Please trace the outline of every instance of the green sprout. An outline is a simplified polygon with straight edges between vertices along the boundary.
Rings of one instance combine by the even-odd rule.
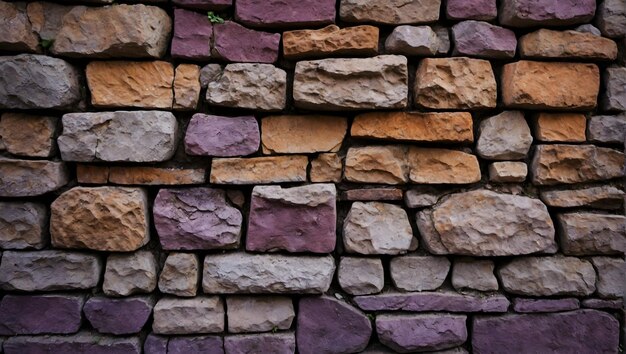
[[[42,48],[47,50],[48,49],[51,47],[54,42],[54,39],[41,39],[39,44]]]
[[[210,22],[212,23],[216,23],[220,24],[224,23],[224,19],[212,11],[208,11],[207,14],[207,16]]]

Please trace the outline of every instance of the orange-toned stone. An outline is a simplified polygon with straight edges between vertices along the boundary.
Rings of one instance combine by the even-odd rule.
[[[106,184],[108,181],[110,169],[108,166],[89,165],[77,164],[76,169],[77,179],[78,183],[93,184]]]
[[[160,61],[134,62],[130,61],[95,61],[88,64],[86,69],[87,81],[91,94],[91,101],[94,106],[102,108],[127,107],[156,108],[171,108],[173,103],[173,92],[172,87],[174,79],[174,69],[171,63]]]
[[[307,178],[308,156],[293,155],[291,156],[274,156],[250,158],[215,158],[212,162],[210,177],[210,183],[219,184],[262,184],[292,182],[305,182]]]
[[[615,60],[618,52],[616,43],[613,40],[589,33],[574,31],[557,31],[545,29],[539,30],[522,36],[519,41],[519,50],[522,58],[552,58],[577,59]]]
[[[341,157],[334,153],[324,153],[319,155],[311,161],[310,177],[311,181],[316,183],[323,182],[332,182],[337,183],[341,181],[342,173],[342,161]]]
[[[352,147],[348,150],[346,158],[344,177],[347,181],[354,182],[388,184],[393,185],[406,183],[408,180],[408,167],[406,163],[406,148],[402,146],[367,146],[365,147]]]
[[[21,156],[36,157],[48,157],[54,152],[54,137],[56,129],[57,117],[51,117],[17,113],[3,113],[0,122],[0,135],[6,149],[9,153]]]
[[[584,142],[586,139],[586,118],[584,114],[572,113],[539,113],[534,121],[535,136],[539,141],[548,142]]]
[[[200,67],[192,64],[181,64],[176,67],[174,83],[173,82],[174,92],[174,103],[173,108],[179,110],[193,110],[197,107],[199,99],[201,87],[200,82]]]
[[[440,142],[465,143],[474,141],[472,115],[467,112],[449,112],[433,113],[411,112],[374,112],[358,115],[351,126],[351,135],[355,137],[425,142]]]
[[[425,184],[466,184],[478,182],[481,178],[481,173],[478,161],[475,155],[469,154],[461,151],[435,148],[426,148],[410,147],[408,154],[408,162],[410,169],[409,177],[411,182]]]
[[[261,120],[262,142],[262,146],[264,154],[281,153],[303,153],[326,152],[335,152],[339,150],[347,131],[347,119],[343,117],[315,115],[284,115],[266,117]]]
[[[135,166],[115,166],[77,165],[77,178],[79,183],[96,184],[102,184],[111,183],[123,185],[174,185],[201,184],[205,182],[205,169],[188,169],[166,168]]]
[[[521,61],[504,65],[501,77],[501,89],[504,106],[513,108],[538,109],[585,110],[591,109],[596,106],[600,83],[600,76],[598,67],[593,64],[552,62]]]
[[[303,30],[287,31],[283,33],[283,51],[285,59],[317,58],[326,56],[341,55],[349,56],[356,55],[376,55],[378,51],[379,28],[367,25],[341,28],[335,25],[330,25],[319,30]]]

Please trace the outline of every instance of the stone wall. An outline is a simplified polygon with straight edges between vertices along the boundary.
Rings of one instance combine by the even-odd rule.
[[[110,0],[79,0],[70,2],[0,2],[0,353],[370,353],[619,353],[623,348],[625,271],[624,138],[626,130],[625,1],[616,0],[398,0],[160,0],[120,3]]]

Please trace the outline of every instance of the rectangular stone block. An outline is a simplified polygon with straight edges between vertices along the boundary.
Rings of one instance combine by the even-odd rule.
[[[359,296],[354,298],[356,305],[361,309],[365,311],[395,311],[418,312],[482,312],[493,313],[506,312],[510,303],[508,299],[504,296],[499,294],[490,296],[482,296],[466,295],[454,292],[448,291],[446,292],[425,292],[403,293],[392,293],[379,295]]]
[[[425,148],[411,147],[408,151],[409,178],[411,182],[422,184],[466,184],[478,182],[481,178],[481,172],[477,157],[473,155],[461,151],[435,148]]]
[[[154,308],[154,321],[152,326],[155,333],[168,335],[179,334],[191,334],[218,333],[224,331],[225,319],[225,313],[223,301],[220,297],[199,296],[191,299],[167,298],[163,298],[158,301]]]
[[[272,157],[238,158],[216,158],[212,160],[210,179],[210,183],[219,184],[262,184],[292,182],[302,182],[306,181],[307,175],[308,157],[304,156],[276,156]]]
[[[46,205],[41,204],[17,202],[0,202],[0,249],[26,249],[31,248],[40,249],[46,246],[47,240],[48,217]]]
[[[278,330],[287,330],[290,328],[295,316],[292,299],[288,297],[278,296],[232,296],[226,298],[228,313],[228,333],[235,333],[258,332],[266,332]]]
[[[534,119],[534,130],[536,139],[542,142],[582,142],[586,141],[586,132],[587,120],[584,114],[574,113],[539,113]]]
[[[523,58],[558,58],[578,60],[588,60],[611,61],[616,59],[618,51],[616,43],[612,39],[605,38],[589,33],[574,31],[557,31],[546,29],[542,29],[522,36],[519,41],[520,55]]]
[[[363,147],[350,147],[347,152],[344,173],[344,179],[351,182],[389,184],[393,185],[407,183],[409,171],[406,159],[406,148],[402,146],[365,146]]]
[[[307,30],[287,31],[283,33],[283,54],[286,59],[293,60],[307,58],[316,58],[328,56],[368,56],[378,54],[379,30],[377,27],[367,25],[341,28],[335,25],[331,25],[318,30]]]
[[[241,0],[236,3],[235,12],[235,20],[251,27],[274,28],[298,28],[311,26],[316,27],[323,25],[334,23],[335,19],[335,0]]]
[[[411,1],[395,0],[380,1],[376,0],[340,0],[340,17],[342,21],[351,22],[371,22],[391,25],[425,23],[433,22],[439,19],[441,0],[413,0]]]
[[[5,147],[8,152],[15,155],[31,157],[48,157],[53,154],[55,145],[54,139],[56,130],[57,118],[53,117],[16,113],[4,113],[0,120],[0,136]]]
[[[504,25],[512,27],[558,26],[563,26],[589,22],[594,16],[596,8],[596,2],[593,0],[561,0],[557,1],[549,0],[504,0],[500,2],[499,17],[499,22]]]
[[[67,184],[69,179],[69,175],[65,163],[62,162],[50,161],[17,160],[0,158],[0,197],[15,197],[38,196],[57,190]]]
[[[559,226],[560,245],[564,254],[580,256],[589,255],[618,255],[623,254],[626,250],[626,218],[622,215],[614,215],[576,212],[574,213],[565,213],[557,215],[556,220]]]
[[[261,120],[261,130],[262,134],[261,138],[263,151],[266,154],[283,153],[303,153],[326,152],[337,152],[340,148],[345,137],[348,124],[346,117],[315,115],[285,115],[281,116],[272,116],[266,117]]]
[[[142,354],[141,341],[139,337],[122,337],[104,336],[98,333],[85,331],[82,331],[74,335],[68,336],[18,336],[9,338],[4,344],[4,354],[11,354],[38,353],[90,353],[94,354],[98,353],[111,353]]]
[[[82,318],[82,310],[85,299],[82,295],[6,295],[0,302],[0,335],[50,334],[70,334],[78,332],[81,326]]]
[[[599,186],[594,187],[565,190],[544,190],[540,192],[540,197],[545,204],[551,207],[562,208],[570,208],[583,206],[601,209],[621,209],[624,203],[624,191],[612,186]]]

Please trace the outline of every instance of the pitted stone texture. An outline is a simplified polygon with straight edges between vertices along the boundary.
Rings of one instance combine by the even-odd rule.
[[[139,333],[147,322],[152,312],[154,302],[148,298],[113,299],[104,297],[92,297],[86,303],[83,309],[86,318],[92,326],[100,333],[108,333],[116,335],[123,335]]]
[[[53,41],[63,25],[63,20],[66,14],[73,10],[77,6],[68,5],[68,6],[50,2],[30,2],[27,6],[27,11],[28,17],[32,25],[32,30],[37,33],[40,39],[50,41],[48,44],[49,47],[54,44]],[[112,2],[109,0],[105,0],[101,3]]]
[[[596,289],[596,273],[592,265],[589,261],[573,257],[553,256],[555,257],[533,257],[517,258],[498,269],[498,275],[505,290],[510,293],[528,296],[584,296],[592,294]]]
[[[63,160],[84,162],[95,161],[152,162],[169,160],[174,154],[177,143],[177,135],[178,125],[175,117],[172,113],[163,111],[117,111],[115,112],[80,113],[71,113],[63,116],[63,133],[57,140]]]
[[[239,63],[237,64],[228,64],[223,71],[222,75],[209,83],[206,98],[209,103],[216,106],[240,108],[254,109],[262,111],[279,111],[285,108],[286,102],[286,92],[287,80],[285,71],[269,64],[257,64]]]
[[[48,157],[53,154],[55,145],[54,140],[57,122],[57,118],[53,117],[16,113],[6,113],[2,115],[0,122],[0,136],[5,148],[9,153],[20,156],[33,157]]]
[[[602,95],[602,106],[605,110],[614,111],[626,111],[626,67],[608,67],[604,74],[604,80],[605,90]]]
[[[408,208],[421,208],[431,206],[437,203],[440,198],[445,195],[445,191],[439,190],[431,186],[420,186],[406,191],[404,195],[404,199],[405,203]]]
[[[383,24],[409,24],[435,22],[439,19],[441,0],[413,0],[408,2],[401,0],[391,0],[382,2],[375,0],[340,0],[340,17],[342,21],[351,22],[371,22]]]
[[[258,150],[260,142],[260,132],[257,120],[252,116],[227,117],[223,116],[208,115],[197,113],[192,118],[188,126],[184,141],[186,153],[193,155],[206,156],[218,156],[223,157],[242,156],[252,154]]]
[[[91,95],[91,102],[93,106],[100,108],[131,107],[142,108],[154,108],[171,109],[173,104],[173,92],[174,68],[171,63],[163,61],[147,61],[143,62],[133,61],[92,61],[87,66],[86,70],[87,82]]]
[[[536,139],[543,142],[585,142],[586,138],[587,120],[584,114],[576,113],[539,113],[534,120],[534,131]]]
[[[155,333],[151,333],[146,336],[145,342],[144,340],[143,350],[145,354],[167,354],[167,349],[169,338],[162,336],[153,334]]]
[[[196,109],[199,101],[201,87],[200,82],[200,66],[189,64],[179,64],[175,70],[175,76],[173,84],[174,96],[173,108],[179,110],[192,110]]]
[[[578,311],[552,314],[528,315],[509,315],[494,317],[475,317],[473,321],[472,340],[473,353],[514,352],[524,354],[552,352],[557,354],[576,353],[617,353],[619,340],[619,322],[608,313],[592,310],[582,310]]]
[[[234,333],[257,332],[265,332],[289,329],[295,316],[292,299],[288,297],[276,296],[263,296],[259,297],[243,296],[235,296],[231,297],[227,297],[226,302],[228,322],[228,333]]]
[[[493,182],[505,183],[520,182],[524,182],[526,178],[528,173],[528,169],[526,163],[522,162],[502,161],[500,162],[495,162],[490,164],[488,168],[489,174],[489,180]]]
[[[190,250],[223,249],[235,248],[239,245],[241,233],[242,215],[240,211],[229,204],[226,200],[226,195],[224,190],[202,187],[186,189],[161,189],[156,197],[153,208],[154,222],[161,245],[166,250]]]
[[[399,146],[366,146],[362,147],[350,147],[347,153],[344,172],[344,179],[351,182],[393,184],[402,184],[408,182],[408,166],[406,162],[406,148]]]
[[[240,0],[236,2],[235,13],[235,19],[239,22],[252,27],[273,28],[294,28],[325,25],[334,23],[335,17],[335,0]]]
[[[490,160],[513,160],[525,158],[529,151],[533,141],[530,129],[521,111],[506,111],[481,121],[480,128],[480,135],[476,147],[477,153],[483,158]]]
[[[497,7],[496,0],[448,0],[446,3],[446,14],[448,19],[459,20],[478,20],[487,21],[495,19],[497,16]]]
[[[230,336],[224,338],[224,344],[225,352],[231,354],[263,353],[286,354],[291,354],[295,353],[296,347],[296,340],[293,332],[289,332],[287,333],[257,334]]]
[[[499,193],[482,189],[450,195],[442,202],[431,209],[418,212],[417,225],[427,249],[436,254],[452,254],[482,256],[497,256],[529,254],[539,252],[556,252],[556,244],[554,239],[555,229],[546,207],[540,200],[527,197]]]
[[[449,291],[442,291],[438,292],[388,293],[379,295],[361,296],[353,298],[355,302],[363,311],[394,311],[417,312],[477,312],[496,313],[507,312],[510,303],[506,297],[500,294],[491,296],[463,294]]]
[[[242,62],[273,63],[278,59],[279,47],[281,37],[279,33],[272,33],[253,30],[240,25],[232,21],[227,21],[222,24],[214,24],[213,29],[214,37],[212,45],[212,56],[216,58],[231,62]]]
[[[301,61],[296,64],[293,91],[294,103],[298,108],[320,110],[344,110],[402,108],[407,107],[408,85],[407,57],[392,55],[382,55],[370,58],[350,58],[324,59],[312,61]],[[361,87],[369,87],[365,92]]]
[[[330,256],[321,257],[305,256],[296,256],[238,253],[207,255],[204,260],[203,289],[205,293],[225,294],[234,293],[304,293],[309,294],[323,293],[329,289],[335,269],[334,259]]]
[[[23,55],[0,57],[0,70],[3,74],[0,78],[0,108],[7,109],[57,109],[66,110],[75,108],[83,97],[80,71],[74,66],[63,60],[47,56],[21,54]]]
[[[196,169],[188,168],[165,168],[141,166],[117,166],[87,165],[79,164],[77,167],[77,179],[79,183],[96,184],[103,184],[107,182],[124,185],[175,185],[198,184],[205,183],[205,169],[201,168]]]
[[[456,150],[429,148],[411,147],[408,151],[408,162],[410,170],[409,176],[410,182],[421,184],[466,184],[478,182],[481,178],[480,166],[475,155]]]
[[[28,52],[35,52],[39,50],[39,39],[33,28],[26,11],[27,4],[18,2],[14,3],[1,1],[0,4],[0,50]]]
[[[13,337],[4,343],[5,354],[34,353],[107,353],[141,354],[141,342],[139,337],[128,337],[124,338],[109,336],[102,336],[92,332],[86,331],[82,331],[74,335],[68,336],[25,336]]]
[[[346,117],[316,115],[284,115],[264,117],[261,121],[262,141],[263,152],[266,154],[283,153],[303,153],[326,152],[337,152],[340,148],[345,137],[348,124]]]
[[[220,297],[214,296],[199,296],[191,299],[168,298],[168,297],[160,299],[154,307],[154,320],[152,326],[154,333],[167,335],[217,333],[224,331],[225,313],[223,301]]]
[[[210,182],[214,184],[234,184],[238,185],[247,184],[264,184],[290,182],[306,182],[307,174],[308,160],[307,156],[297,155],[292,156],[280,156],[245,158],[231,158],[213,159],[211,167]]]
[[[76,187],[60,195],[51,205],[51,221],[50,232],[53,246],[61,248],[84,248],[102,251],[114,251],[123,252],[136,250],[146,244],[149,240],[148,207],[147,193],[143,190],[138,188],[106,187]]]
[[[485,60],[460,57],[461,58],[426,58],[420,62],[416,73],[415,94],[415,103],[422,107],[433,109],[476,109],[495,108],[497,97],[496,81],[490,63]]]
[[[413,240],[411,227],[406,212],[401,208],[395,205],[391,204],[376,202],[363,203],[361,202],[354,202],[351,207],[350,210],[343,223],[343,243],[347,252],[365,254],[389,254],[389,255],[406,253],[410,248]]]
[[[338,280],[342,290],[352,295],[366,295],[380,292],[384,286],[384,270],[381,258],[342,257],[338,269]]]
[[[0,288],[4,290],[13,290],[29,292],[36,291],[45,291],[91,289],[98,285],[103,265],[97,256],[82,253],[51,250],[32,252],[19,252],[7,251],[3,252],[0,265]]]
[[[594,16],[596,8],[596,4],[595,0],[561,0],[557,1],[549,0],[505,0],[500,4],[499,15],[499,22],[504,25],[512,27],[558,26],[564,26],[589,22]]]
[[[198,285],[200,276],[199,265],[199,260],[197,255],[188,253],[170,253],[167,257],[164,265],[159,277],[158,283],[158,287],[161,292],[167,294],[184,297],[192,297],[196,295]]]
[[[142,4],[132,5],[120,4],[115,6],[101,7],[91,7],[79,6],[75,7],[64,16],[61,27],[55,37],[51,48],[51,52],[58,55],[72,57],[105,58],[117,57],[140,58],[155,58],[162,57],[167,50],[172,24],[171,20],[165,11],[155,6],[146,6]]]
[[[210,46],[213,39],[213,25],[208,19],[206,15],[192,11],[176,8],[174,10],[174,29],[171,48],[171,57],[199,61],[207,61],[211,56],[211,50]]]
[[[296,333],[299,352],[303,354],[326,353],[350,353],[359,352],[366,348],[372,332],[371,324],[368,318],[361,312],[345,302],[326,296],[320,297],[307,297],[300,299]]]
[[[584,299],[582,302],[582,307],[585,308],[597,309],[612,310],[618,310],[623,308],[623,299],[603,299],[591,298],[589,299]]]
[[[153,254],[148,251],[136,251],[138,252],[123,254],[110,254],[107,258],[106,268],[102,288],[106,296],[127,296],[135,294],[148,293],[154,291],[157,285],[157,263]]]
[[[600,85],[599,68],[594,64],[550,62],[518,61],[503,66],[500,85],[502,93],[502,99],[506,107],[513,108],[552,110],[589,110],[595,108]]]
[[[525,35],[521,37],[519,43],[521,58],[557,58],[582,60],[615,60],[618,52],[616,43],[609,39],[597,36],[593,34],[569,30],[570,31],[557,31],[546,29],[541,29]]]
[[[439,314],[397,315],[388,315],[384,314],[376,317],[376,330],[379,340],[385,345],[400,353],[405,353],[447,349],[461,345],[467,340],[468,336],[466,325],[467,316],[461,315]]]
[[[5,295],[0,302],[0,335],[49,334],[68,334],[75,333],[80,329],[81,323],[81,313],[84,301],[84,297],[80,295]]]
[[[211,63],[202,67],[200,75],[200,82],[202,88],[207,88],[208,84],[213,81],[217,80],[222,73],[224,66],[216,63]]]
[[[315,183],[326,182],[333,182],[337,183],[341,181],[343,168],[341,157],[337,154],[333,153],[324,153],[319,155],[311,161],[310,176],[310,180]]]
[[[486,22],[470,20],[455,24],[452,28],[452,35],[455,43],[453,55],[463,55],[484,58],[500,59],[513,58],[516,52],[517,40],[514,32],[508,29],[490,24]]]
[[[388,36],[385,42],[385,48],[389,53],[413,56],[428,56],[443,55],[447,54],[450,49],[450,40],[447,28],[424,26],[414,26],[402,25],[394,28],[393,32]]]
[[[624,169],[625,158],[623,153],[616,150],[588,145],[566,145],[557,144],[553,145],[538,145],[535,149],[534,156],[530,167],[533,178],[533,184],[540,185],[546,185],[569,184],[607,180],[624,176]]]
[[[623,143],[626,138],[626,113],[614,116],[594,116],[590,118],[588,127],[589,135],[589,140],[593,142],[606,143]]]
[[[540,192],[540,197],[545,204],[551,207],[564,208],[570,208],[583,206],[601,209],[617,209],[622,208],[624,201],[624,192],[616,187],[610,186],[599,186],[595,187],[583,188],[568,190],[545,190]]]
[[[600,214],[584,212],[558,214],[556,219],[559,226],[560,245],[564,254],[580,256],[589,255],[618,255],[623,254],[626,250],[626,218],[622,215],[616,215]]]
[[[597,290],[597,295],[604,298],[621,298],[626,296],[626,285],[624,281],[626,277],[626,264],[623,259],[619,258],[601,257],[593,257],[591,260],[598,273]]]
[[[293,60],[307,58],[315,58],[327,56],[362,56],[376,55],[378,51],[379,28],[367,25],[341,28],[335,25],[330,25],[318,30],[306,30],[286,31],[283,35],[283,54],[286,59]]]
[[[575,310],[581,307],[578,299],[574,298],[552,299],[538,299],[518,298],[513,299],[513,308],[515,312],[524,313],[546,313],[568,311]]]
[[[596,19],[596,23],[604,35],[616,38],[626,36],[626,8],[622,0],[604,0],[598,4]]]
[[[393,283],[396,288],[406,291],[417,291],[434,290],[440,287],[446,279],[450,269],[450,261],[445,257],[420,256],[408,255],[399,257],[392,258],[390,262],[390,272]]]
[[[498,281],[494,274],[494,263],[490,260],[467,259],[462,258],[454,261],[452,272],[452,284],[455,289],[459,291],[467,290],[468,289],[480,291],[494,291],[498,290]]]
[[[0,158],[0,197],[14,197],[37,196],[45,194],[59,189],[68,183],[69,177],[66,166],[63,162],[45,161],[19,160]]]
[[[336,205],[337,194],[335,184],[312,184],[304,186],[289,188],[283,188],[279,186],[257,186],[253,188],[247,229],[246,250],[250,251],[265,252],[281,251],[296,252],[329,253],[334,250],[336,242],[336,220],[337,216]]]
[[[48,219],[46,206],[38,203],[22,202],[0,202],[0,249],[40,249],[45,247],[47,243],[47,225]]]
[[[223,343],[223,338],[216,336],[177,336],[175,337],[170,337],[167,347],[167,354],[183,354],[192,353],[215,354],[224,354]]]

